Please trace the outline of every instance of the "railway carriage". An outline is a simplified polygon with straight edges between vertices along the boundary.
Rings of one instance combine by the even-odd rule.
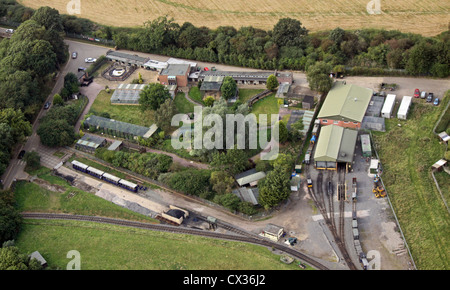
[[[86,171],[89,166],[78,161],[74,160],[71,163],[73,168],[80,171],[85,172],[86,172]]]
[[[106,181],[115,185],[118,185],[121,179],[120,178],[115,176],[108,173],[104,173],[102,177],[102,179]]]
[[[90,166],[89,166],[86,171],[86,173],[87,173],[100,179],[101,179],[103,175],[105,172],[98,169],[94,168]]]
[[[118,187],[119,186],[125,189],[129,190],[133,192],[137,192],[138,188],[138,185],[128,181],[121,179],[120,179],[118,183]]]

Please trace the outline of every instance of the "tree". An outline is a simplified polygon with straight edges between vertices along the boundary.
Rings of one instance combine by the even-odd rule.
[[[2,197],[0,200],[0,243],[2,244],[6,241],[10,240],[14,240],[19,232],[22,221],[22,217],[19,211],[14,208],[11,204],[11,202],[5,201]]]
[[[273,91],[277,88],[279,84],[277,79],[275,75],[271,74],[268,78],[267,80],[266,87],[269,90]]]
[[[148,110],[157,110],[167,99],[171,98],[170,93],[167,88],[163,85],[158,83],[152,83],[144,87],[140,94],[139,103],[143,111]]]
[[[31,171],[39,169],[40,165],[40,157],[38,153],[34,151],[29,151],[27,152],[26,152],[23,158],[26,163],[26,169]]]
[[[53,98],[53,105],[57,106],[61,106],[64,105],[64,101],[61,96],[60,94],[55,94]]]
[[[168,132],[171,126],[171,121],[173,116],[176,114],[177,110],[175,105],[172,99],[166,99],[164,103],[156,110],[155,119],[155,121],[158,127],[162,129],[163,131]]]
[[[215,98],[212,96],[207,96],[203,101],[206,106],[211,107],[212,107],[215,101]]]
[[[279,139],[278,141],[283,144],[284,143],[288,140],[289,134],[286,124],[284,121],[278,121],[277,124],[278,124],[279,132]]]
[[[70,125],[68,121],[63,119],[57,120],[49,120],[41,123],[37,131],[37,133],[40,137],[42,144],[46,146],[53,147],[67,146],[72,144],[75,139],[74,130],[73,126]]]
[[[212,185],[212,189],[216,192],[220,194],[224,194],[228,192],[231,192],[234,182],[234,178],[227,174],[226,172],[222,171],[215,171],[211,173],[211,176],[210,181]]]
[[[266,177],[258,182],[259,196],[259,204],[263,206],[266,210],[277,205],[282,201],[289,197],[290,191],[290,183],[288,175],[281,165],[276,167],[266,175]]]
[[[435,55],[434,50],[432,45],[424,41],[417,44],[412,48],[409,51],[408,59],[406,63],[406,67],[405,68],[407,72],[413,75],[425,75],[429,73],[434,62]]]
[[[227,100],[235,96],[236,95],[237,85],[235,80],[230,76],[226,76],[223,81],[221,88],[222,97],[226,100]]]
[[[289,46],[295,46],[303,48],[305,44],[304,36],[306,36],[308,32],[306,28],[301,26],[301,22],[295,19],[287,18],[281,18],[275,25],[272,32],[272,36],[274,41],[278,47]]]
[[[211,169],[215,171],[219,171],[226,172],[228,175],[233,176],[240,172],[244,171],[248,165],[248,161],[246,155],[244,151],[240,149],[230,149],[225,153],[221,152],[217,152],[213,154],[211,163],[210,164]]]
[[[311,89],[319,92],[324,93],[328,92],[331,88],[333,82],[329,75],[332,69],[330,65],[324,62],[318,62],[308,67],[307,72],[307,80]]]
[[[58,10],[55,9],[47,6],[43,6],[36,10],[31,18],[31,20],[33,20],[46,28],[44,29],[50,30],[52,29],[59,32],[63,32],[64,27],[63,26],[61,17]]]

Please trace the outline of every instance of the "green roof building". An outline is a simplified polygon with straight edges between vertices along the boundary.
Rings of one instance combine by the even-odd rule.
[[[361,123],[371,100],[373,94],[373,90],[342,82],[336,82],[328,94],[322,106],[317,118],[320,120],[321,125],[328,125],[332,124],[344,127],[358,129],[361,127]]]
[[[349,129],[334,125],[322,127],[318,140],[314,154],[314,164],[317,169],[329,169],[333,170],[337,169],[338,163],[346,163],[350,166],[353,161],[353,157],[358,134],[356,130]]]

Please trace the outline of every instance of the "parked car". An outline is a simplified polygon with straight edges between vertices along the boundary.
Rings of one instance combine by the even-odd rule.
[[[25,150],[21,150],[18,156],[18,159],[22,159],[24,156],[26,152]]]
[[[12,29],[6,29],[6,33],[12,34],[13,32],[14,34],[14,30]]]
[[[86,69],[85,67],[79,67],[78,70],[78,72],[83,71],[87,70]]]
[[[418,98],[420,95],[420,90],[419,89],[415,89],[414,96],[414,98]]]
[[[97,60],[94,58],[86,58],[85,61],[87,63],[93,63]]]
[[[429,93],[426,100],[428,102],[432,102],[433,101],[433,97],[434,97],[433,93]]]
[[[425,99],[427,94],[426,91],[422,91],[420,97],[423,99]]]
[[[44,109],[48,109],[50,107],[51,103],[52,102],[46,102],[44,106]]]
[[[73,52],[72,54],[72,58],[75,59],[77,58],[77,52]]]
[[[437,98],[436,97],[433,103],[435,106],[439,105],[439,99]]]

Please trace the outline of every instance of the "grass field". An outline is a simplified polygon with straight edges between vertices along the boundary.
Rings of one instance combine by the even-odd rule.
[[[374,134],[375,143],[383,165],[383,179],[393,206],[417,267],[421,269],[450,269],[450,216],[434,183],[431,174],[431,165],[444,156],[445,147],[432,132],[437,120],[446,104],[450,99],[449,94],[438,108],[419,100],[414,103],[407,121],[399,120],[395,118],[387,120],[386,125],[387,132]],[[443,190],[448,189],[450,180],[447,173],[441,173],[437,178]],[[448,199],[448,191],[444,196]]]
[[[251,0],[247,1],[235,0],[222,1],[216,0],[198,0],[194,1],[176,0],[98,0],[95,1],[81,1],[81,12],[79,17],[86,18],[102,24],[127,27],[142,25],[146,21],[155,19],[160,16],[167,15],[174,18],[178,23],[190,22],[195,25],[213,28],[226,25],[240,26],[251,26],[268,30],[281,18],[286,17],[298,19],[311,31],[329,30],[338,27],[346,29],[371,28],[396,29],[401,31],[418,33],[428,36],[435,35],[448,29],[448,25],[450,21],[450,2],[434,0],[381,0],[381,15],[370,15],[367,11],[368,0],[319,0],[315,1],[299,0]],[[33,8],[44,6],[54,7],[62,13],[67,13],[67,0],[18,0],[21,4]]]
[[[111,119],[143,126],[150,127],[154,122],[154,118],[153,111],[149,112],[150,111],[142,112],[139,105],[111,105],[110,99],[114,91],[115,90],[111,90],[109,94],[103,89],[98,95],[90,109],[90,113],[94,113],[98,114],[103,112],[109,114]]]
[[[68,263],[71,259],[66,258],[67,253],[72,250],[77,250],[81,257],[81,270],[276,270],[301,269],[294,263],[287,265],[280,261],[280,256],[271,253],[269,249],[254,245],[206,238],[194,236],[159,232],[101,224],[85,222],[32,220],[27,220],[16,242],[21,251],[29,253],[38,250],[48,262],[51,269],[66,269]]]

